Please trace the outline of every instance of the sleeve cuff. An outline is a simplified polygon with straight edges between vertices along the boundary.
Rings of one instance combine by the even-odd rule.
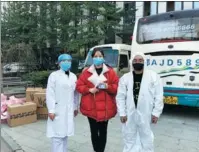
[[[160,114],[156,112],[152,112],[152,115],[159,118],[160,116]]]
[[[55,110],[48,110],[48,113],[55,113]]]
[[[74,105],[74,110],[78,110],[78,106]]]
[[[126,116],[128,115],[124,112],[121,112],[119,113],[120,117],[125,116]]]

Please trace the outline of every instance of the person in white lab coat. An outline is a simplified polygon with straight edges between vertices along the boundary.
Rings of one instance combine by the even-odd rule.
[[[58,61],[60,69],[50,74],[48,81],[46,95],[46,101],[48,110],[47,131],[47,137],[51,138],[52,142],[52,152],[67,152],[67,140],[68,136],[73,136],[74,134],[74,118],[78,113],[78,104],[79,96],[75,89],[76,88],[76,84],[77,78],[75,74],[71,72],[70,72],[72,57],[67,54],[63,54],[58,57]]]
[[[163,103],[163,88],[160,77],[154,71],[148,70],[144,68],[144,61],[145,57],[144,54],[137,52],[133,56],[131,63],[133,67],[133,71],[125,74],[120,78],[117,95],[116,94],[116,99],[118,111],[122,124],[122,131],[124,143],[124,147],[123,152],[154,152],[153,142],[154,138],[153,133],[151,129],[151,123],[156,124],[162,112],[164,104]]]

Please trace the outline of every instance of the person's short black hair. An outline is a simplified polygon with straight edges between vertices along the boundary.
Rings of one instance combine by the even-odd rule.
[[[94,50],[93,50],[91,55],[93,59],[94,55],[95,57],[96,52],[100,52],[104,58],[104,52],[99,48],[94,48]]]

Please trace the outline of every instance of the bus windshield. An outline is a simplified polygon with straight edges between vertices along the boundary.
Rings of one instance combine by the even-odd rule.
[[[119,52],[118,50],[115,50],[111,48],[101,48],[99,49],[103,50],[104,56],[105,54],[104,60],[105,58],[105,64],[107,64],[112,67],[115,68],[113,67],[117,67],[118,62],[118,58]],[[91,50],[88,52],[87,59],[85,65],[85,66],[89,66],[93,64],[92,56],[91,55],[93,50]]]
[[[151,20],[147,20],[147,16],[146,18],[141,18],[138,23],[137,42],[140,44],[158,43],[169,42],[173,42],[192,41],[198,41],[199,39],[199,17],[191,17],[191,15],[188,19],[188,17],[182,18],[184,17],[178,18],[173,18],[167,19],[165,20],[161,18],[162,19]]]

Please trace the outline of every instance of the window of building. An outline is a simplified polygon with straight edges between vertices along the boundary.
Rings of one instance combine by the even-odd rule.
[[[142,15],[146,16],[149,16],[150,15],[151,3],[150,1],[145,1],[144,4],[144,14]]]
[[[150,9],[150,15],[154,15],[158,13],[158,2],[151,2]]]
[[[183,2],[177,1],[175,3],[175,11],[179,10],[183,10]]]
[[[172,11],[174,11],[174,8],[175,4],[174,3],[176,2],[172,1],[167,1],[167,12]]]
[[[193,7],[194,9],[199,8],[199,2],[193,2]]]
[[[122,42],[126,44],[131,44],[131,41],[130,36],[132,35],[135,21],[135,12],[136,8],[135,3],[134,1],[130,1],[128,2],[124,2],[124,12],[125,14],[123,20],[123,31],[121,37],[122,35]]]
[[[124,10],[127,11],[128,11],[129,7],[129,3],[128,2],[124,2]]]
[[[126,23],[127,24],[131,24],[135,22],[135,8],[136,10],[135,6],[135,2],[124,2],[124,9],[125,13],[124,20],[124,25]]]

